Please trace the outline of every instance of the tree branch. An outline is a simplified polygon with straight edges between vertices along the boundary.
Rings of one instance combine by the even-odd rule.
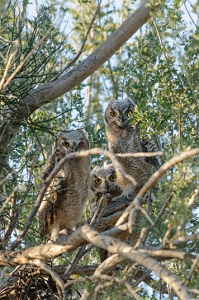
[[[0,141],[0,152],[4,153],[4,155],[8,155],[8,149],[19,130],[21,125],[23,124],[34,111],[43,105],[52,101],[69,91],[82,82],[92,74],[118,50],[121,46],[125,44],[128,39],[144,24],[145,24],[150,17],[150,11],[155,8],[150,5],[150,0],[145,0],[135,12],[129,16],[119,28],[103,43],[92,53],[85,59],[66,74],[65,74],[55,81],[46,83],[31,91],[29,93],[22,101],[22,103],[15,112],[10,115],[9,120],[2,125],[0,129],[1,138]]]
[[[139,192],[132,202],[127,208],[124,212],[123,214],[118,221],[117,220],[116,226],[123,224],[128,216],[129,214],[129,230],[131,230],[132,226],[132,216],[134,213],[134,208],[136,208],[140,206],[140,202],[145,195],[156,183],[164,174],[169,168],[178,163],[182,162],[182,161],[191,157],[199,154],[199,148],[193,149],[190,149],[190,148],[185,151],[175,156],[163,164],[159,169],[159,170],[154,173],[149,179]]]

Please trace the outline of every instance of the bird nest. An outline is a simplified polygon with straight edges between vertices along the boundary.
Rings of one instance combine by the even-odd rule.
[[[48,300],[48,299],[52,300],[56,300],[60,299],[60,292],[58,287],[55,282],[49,274],[46,274],[38,268],[27,266],[18,266],[0,285],[0,300],[39,300],[43,299]],[[66,299],[72,299],[74,292],[72,289],[68,288],[65,294],[69,297]],[[61,276],[64,283],[68,282],[71,279]],[[75,290],[75,293],[81,296],[78,291]]]

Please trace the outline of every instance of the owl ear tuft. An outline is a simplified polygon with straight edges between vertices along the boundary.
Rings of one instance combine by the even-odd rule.
[[[115,168],[113,164],[112,164],[108,166],[111,171],[114,172],[115,172]]]
[[[134,109],[136,107],[136,103],[129,97],[128,97],[124,99],[124,101],[128,101],[130,106]]]
[[[85,132],[83,128],[79,128],[79,129],[76,130],[84,135],[85,135]]]
[[[100,169],[100,167],[99,166],[95,166],[92,171],[92,173]]]
[[[118,100],[114,99],[116,98],[111,98],[109,102],[109,105]]]

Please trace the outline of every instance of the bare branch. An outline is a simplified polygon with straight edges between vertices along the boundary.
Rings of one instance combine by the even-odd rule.
[[[126,173],[123,169],[121,165],[117,160],[115,156],[115,155],[108,151],[98,148],[94,148],[89,150],[78,152],[72,153],[67,155],[62,159],[61,160],[53,170],[49,176],[47,181],[44,184],[40,191],[36,201],[28,217],[23,229],[22,230],[17,238],[11,245],[9,249],[12,250],[21,242],[32,222],[34,217],[35,217],[41,203],[46,191],[52,180],[63,166],[67,160],[72,159],[76,157],[81,157],[88,156],[94,154],[102,154],[110,158],[114,163],[123,175],[127,178],[134,184],[136,183],[133,177],[132,177]]]
[[[195,26],[197,29],[197,25],[194,21],[186,5],[186,0],[184,2],[184,4],[185,8],[192,22]]]
[[[0,215],[6,206],[15,195],[17,193],[19,186],[18,185],[14,187],[12,192],[11,193],[5,200],[1,208],[0,209]]]
[[[46,33],[40,40],[33,48],[23,60],[20,64],[12,74],[2,86],[2,89],[5,89],[7,86],[20,70],[28,59],[29,59],[37,48],[41,45],[48,35],[53,28],[54,26],[52,25],[48,30]]]
[[[186,243],[190,241],[199,240],[199,234],[192,234],[194,235],[190,235],[178,237],[178,238],[171,242],[170,246],[173,247],[177,246],[183,243]]]
[[[0,85],[0,92],[3,89],[4,83],[6,79],[7,74],[8,72],[13,58],[16,54],[18,46],[18,39],[15,43],[15,50],[10,54],[9,52],[9,57],[5,68],[4,73],[1,80]]]
[[[124,212],[123,214],[118,221],[117,220],[116,226],[120,225],[125,222],[129,214],[129,230],[131,230],[132,226],[132,216],[134,212],[134,207],[140,206],[140,202],[144,196],[156,183],[170,167],[182,161],[191,157],[199,154],[199,148],[195,148],[197,149],[189,149],[172,158],[163,164],[159,169],[159,170],[154,173],[142,188],[137,195],[134,200]]]
[[[187,287],[183,286],[180,280],[172,273],[170,271],[159,265],[159,262],[144,253],[135,250],[127,244],[110,237],[99,234],[95,231],[91,229],[88,225],[84,225],[81,229],[82,229],[81,236],[88,241],[93,243],[99,247],[106,249],[108,252],[121,254],[121,255],[146,267],[152,270],[170,286],[181,300],[187,300],[192,299],[188,291]]]

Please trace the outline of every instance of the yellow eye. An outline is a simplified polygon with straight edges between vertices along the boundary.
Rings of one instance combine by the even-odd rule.
[[[82,142],[81,142],[79,143],[79,147],[81,147],[85,144]]]
[[[116,175],[111,175],[109,178],[110,181],[115,181],[116,179]]]
[[[63,146],[68,148],[70,145],[70,143],[66,141],[63,141],[62,144]]]
[[[129,116],[132,114],[132,110],[131,109],[127,109],[125,112],[126,115]]]
[[[114,117],[117,115],[117,112],[113,111],[111,111],[110,114],[113,118]]]
[[[103,182],[102,181],[100,178],[96,178],[98,179],[95,179],[95,183],[98,185],[99,185]]]

